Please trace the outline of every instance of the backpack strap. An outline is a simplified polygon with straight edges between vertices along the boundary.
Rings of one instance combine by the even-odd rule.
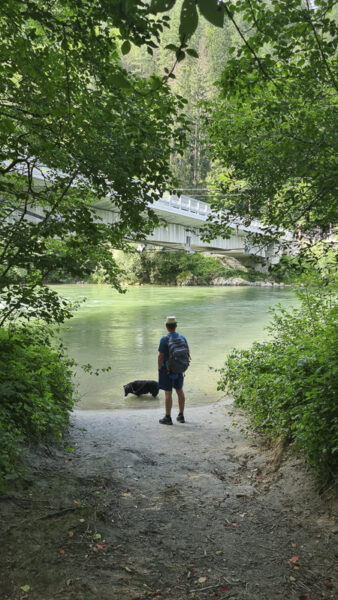
[[[185,339],[183,340],[186,345],[188,350],[188,354],[191,359],[190,350],[190,349],[186,340]],[[168,346],[169,348],[169,343],[170,335],[168,334],[165,336],[167,340]],[[177,333],[178,336],[182,339],[183,339],[183,336],[181,334]]]

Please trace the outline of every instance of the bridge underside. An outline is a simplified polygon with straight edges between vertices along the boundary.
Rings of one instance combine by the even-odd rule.
[[[211,211],[207,204],[184,196],[180,198],[169,196],[152,203],[152,208],[165,224],[159,226],[149,235],[144,243],[163,247],[169,250],[184,250],[190,252],[205,252],[221,254],[229,254],[233,256],[257,256],[271,264],[279,262],[278,247],[272,244],[253,245],[247,235],[251,232],[259,233],[257,226],[250,228],[244,226],[240,223],[232,225],[232,232],[228,240],[218,237],[208,242],[202,240],[201,229],[206,222]],[[95,203],[95,211],[98,217],[105,223],[116,223],[119,219],[119,211],[108,197]],[[34,209],[34,214],[27,214],[26,218],[39,221],[43,216],[43,210]]]
[[[169,250],[184,250],[190,252],[205,252],[230,255],[239,257],[244,255],[251,256],[256,256],[266,260],[270,263],[278,262],[279,258],[272,244],[268,246],[255,246],[250,243],[246,232],[235,227],[234,228],[229,239],[225,239],[218,237],[208,242],[202,240],[200,228],[204,225],[205,219],[200,218],[185,214],[168,212],[167,206],[164,214],[163,207],[154,206],[155,211],[160,217],[166,221],[166,225],[160,226],[154,229],[153,233],[147,237],[146,241],[142,241],[142,244],[149,244],[155,246],[160,246]],[[96,205],[97,214],[102,218],[104,222],[112,222],[118,219],[117,213],[103,208],[101,201],[100,206]]]
[[[220,237],[210,242],[206,242],[201,239],[201,235],[198,228],[194,228],[186,227],[180,224],[168,223],[166,227],[159,227],[155,229],[152,235],[148,236],[147,243],[158,245],[174,250],[184,250],[197,252],[201,252],[205,251],[212,252],[219,254],[230,254],[234,256],[239,256],[245,253],[245,236],[232,234],[230,238],[225,240]]]
[[[146,241],[142,241],[141,245],[159,247],[164,248],[170,251],[181,251],[183,250],[189,252],[207,252],[212,254],[223,255],[230,255],[235,257],[239,257],[245,255],[244,249],[220,249],[216,247],[212,247],[211,245],[203,246],[191,245],[185,244],[185,245],[174,243],[158,241],[150,241],[148,238]]]

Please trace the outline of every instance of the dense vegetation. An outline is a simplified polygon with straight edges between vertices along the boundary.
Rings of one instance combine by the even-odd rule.
[[[229,389],[234,397],[236,406],[244,408],[249,416],[253,427],[274,439],[280,437],[294,444],[296,449],[300,450],[322,484],[326,484],[337,477],[338,455],[338,407],[337,403],[338,373],[337,282],[325,280],[325,286],[322,279],[312,274],[311,278],[297,290],[297,295],[301,303],[300,307],[290,312],[277,308],[274,312],[270,328],[270,342],[256,343],[248,350],[234,349],[228,356],[219,381],[219,390]]]
[[[192,14],[188,19],[191,27],[189,45],[195,49],[198,54],[198,61],[193,54],[185,53],[184,59],[177,62],[170,83],[171,92],[181,94],[187,101],[184,111],[187,116],[189,123],[186,134],[186,143],[183,153],[172,152],[170,156],[170,165],[176,181],[173,185],[185,194],[208,201],[210,197],[208,187],[209,178],[213,168],[208,153],[203,151],[203,132],[201,131],[202,117],[206,110],[201,102],[218,97],[218,91],[214,83],[220,76],[225,64],[231,56],[229,49],[234,46],[239,47],[241,42],[239,34],[229,20],[225,20],[222,27],[215,27],[214,23],[204,18],[198,19],[198,26]],[[128,72],[136,73],[140,76],[148,77],[153,73],[163,75],[166,69],[172,67],[174,60],[173,54],[179,43],[179,35],[183,0],[169,3],[173,5],[169,13],[170,19],[170,28],[164,30],[160,47],[154,48],[152,54],[148,53],[146,48],[133,46],[130,52],[123,57],[123,63]]]
[[[52,341],[52,332],[41,325],[30,326],[26,325],[0,329],[0,491],[7,480],[18,476],[18,462],[21,450],[31,442],[36,442],[43,439],[49,441],[59,439],[68,420],[69,413],[74,403],[74,387],[72,381],[72,361],[65,356],[62,346]]]
[[[169,251],[161,248],[153,249],[149,248],[140,253],[131,247],[129,253],[118,250],[113,251],[113,258],[119,269],[119,280],[121,284],[188,285],[208,285],[216,278],[220,277],[226,279],[238,277],[250,282],[266,280],[268,275],[245,266],[236,259],[231,257],[209,256],[202,253],[188,253],[184,251]],[[83,281],[100,284],[109,282],[109,275],[101,266],[94,269]],[[75,281],[64,271],[60,269],[51,272],[48,277],[48,283],[70,283]],[[282,276],[277,272],[278,279],[282,281]]]
[[[211,283],[213,279],[220,277],[225,278],[239,277],[248,281],[264,280],[266,276],[251,269],[247,269],[235,260],[233,265],[229,265],[226,258],[207,256],[199,253],[191,254],[180,251],[175,252],[161,251],[159,252],[146,252],[129,255],[124,254],[116,257],[117,262],[123,271],[122,277],[124,282],[135,283],[174,285],[190,284],[197,285],[206,285]]]
[[[338,28],[336,3],[332,0],[310,0],[258,2],[242,0],[235,3],[225,2],[225,13],[241,35],[242,45],[232,50],[232,57],[226,64],[218,83],[220,95],[217,99],[205,104],[204,135],[210,158],[218,161],[218,172],[215,177],[216,189],[220,194],[212,203],[215,210],[226,207],[233,213],[248,219],[257,218],[265,223],[272,235],[279,226],[296,231],[297,225],[311,237],[315,234],[325,236],[331,225],[337,224],[338,208],[336,191],[337,169],[338,59],[336,49]],[[226,231],[228,215],[220,217],[219,232]],[[248,24],[246,29],[240,26],[239,15]],[[211,226],[211,234],[215,235],[215,227]]]
[[[180,152],[184,141],[184,116],[179,114],[185,102],[170,92],[167,79],[155,76],[144,78],[127,72],[121,65],[121,55],[131,44],[149,46],[159,41],[166,20],[150,16],[143,2],[114,2],[102,4],[100,0],[62,1],[26,0],[22,2],[3,0],[0,9],[0,51],[2,75],[0,82],[0,212],[0,298],[5,304],[0,320],[0,325],[19,317],[26,318],[28,305],[30,315],[59,322],[69,317],[69,311],[56,294],[42,283],[51,270],[60,267],[74,277],[81,277],[91,272],[93,265],[104,267],[112,284],[118,287],[117,268],[111,256],[110,248],[126,248],[125,238],[132,240],[143,239],[159,220],[148,205],[149,199],[158,197],[171,179],[169,157],[171,152]],[[93,203],[108,196],[112,199],[112,210],[116,213],[109,225],[97,220],[93,210]]]

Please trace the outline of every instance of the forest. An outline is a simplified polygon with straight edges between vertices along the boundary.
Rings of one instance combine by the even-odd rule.
[[[333,0],[228,1],[206,0],[115,0],[107,4],[98,0],[22,0],[3,0],[0,9],[0,42],[2,73],[0,83],[0,303],[0,451],[1,486],[20,475],[20,453],[27,443],[61,437],[74,402],[70,361],[54,330],[71,317],[75,308],[46,283],[53,272],[63,271],[71,279],[87,279],[95,270],[104,273],[105,281],[121,292],[121,269],[112,252],[130,252],[131,244],[142,242],[160,221],[148,202],[150,192],[154,201],[167,189],[207,201],[218,216],[205,226],[205,239],[229,235],[229,215],[234,214],[249,223],[256,218],[265,224],[267,241],[277,239],[282,228],[301,233],[301,254],[291,261],[287,255],[281,265],[299,278],[301,308],[289,314],[277,313],[272,324],[272,341],[246,350],[233,350],[220,374],[219,389],[230,389],[237,406],[245,407],[254,428],[274,439],[282,436],[304,456],[322,486],[335,479],[338,453],[337,372],[337,102],[337,3]],[[107,225],[95,219],[93,202],[109,196],[120,213],[120,221]],[[217,265],[192,258],[200,272],[217,271]],[[182,272],[191,272],[190,258],[176,258]],[[38,172],[41,184],[33,184]]]

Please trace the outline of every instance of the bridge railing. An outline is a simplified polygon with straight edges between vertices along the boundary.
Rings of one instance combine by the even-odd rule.
[[[158,202],[158,204],[171,207],[180,210],[207,217],[210,213],[210,209],[208,204],[202,201],[183,195],[179,196],[167,193],[165,193],[162,198]]]

